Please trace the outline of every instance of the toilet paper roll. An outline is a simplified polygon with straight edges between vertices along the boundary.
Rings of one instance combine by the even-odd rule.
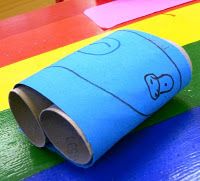
[[[100,40],[83,48],[35,74],[27,79],[16,85],[13,91],[11,91],[9,98],[11,109],[17,121],[27,135],[37,147],[45,145],[45,135],[61,154],[69,160],[79,166],[86,167],[90,166],[98,159],[119,140],[143,121],[150,116],[167,102],[190,82],[191,78],[192,66],[189,58],[186,52],[179,46],[155,36],[143,32],[128,30],[119,30]],[[40,106],[43,101],[47,102],[44,106]],[[42,139],[35,133],[41,133]],[[36,115],[32,113],[37,108]],[[23,96],[25,91],[28,96]]]
[[[32,143],[33,144],[38,147],[44,147],[48,140],[45,135],[43,130],[41,127],[41,125],[39,117],[41,112],[45,109],[52,105],[51,101],[50,101],[37,92],[26,86],[21,86],[16,88],[10,92],[9,97],[9,102],[11,110],[18,123],[24,134],[28,136],[29,139]]]

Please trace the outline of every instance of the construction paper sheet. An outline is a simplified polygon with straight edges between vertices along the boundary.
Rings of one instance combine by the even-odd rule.
[[[183,180],[200,180],[199,170],[200,156],[199,150],[200,148],[199,142],[200,142],[199,132],[200,126],[199,122],[200,108],[198,107],[180,115],[153,126],[140,131],[136,133],[127,135],[120,143],[115,146],[100,160],[92,167],[87,169],[80,169],[72,165],[68,162],[65,162],[38,173],[24,180],[33,181],[41,180],[45,181],[64,180],[85,180],[90,181],[97,180],[114,180],[118,181],[125,180],[143,181],[168,180],[178,181]]]
[[[25,85],[38,92],[38,100],[42,95],[56,105],[43,111],[38,122],[50,141],[64,156],[77,165],[86,167],[90,166],[118,141],[125,135],[147,118],[172,98],[176,94],[188,84],[191,78],[191,66],[186,54],[175,45],[167,41],[143,32],[127,30],[120,30],[100,40],[81,49],[69,56],[46,68],[17,85],[16,89],[20,89],[20,85]],[[10,101],[11,109],[20,125],[27,124],[27,117],[25,123],[15,110],[23,111],[19,103],[16,104],[15,94],[11,92],[10,97]],[[31,134],[35,133],[37,128],[29,129],[21,126],[23,130],[26,134],[31,131]],[[61,109],[59,113],[61,117],[56,114],[51,115],[57,107]],[[70,125],[74,127],[70,134],[66,131]],[[68,148],[63,148],[65,144],[72,145]],[[82,138],[82,142],[80,144],[78,136]],[[74,136],[77,131],[77,137]],[[32,136],[28,135],[30,140]],[[70,155],[72,151],[74,155]]]
[[[144,1],[138,0],[116,0],[105,4],[90,8],[84,11],[85,16],[86,15],[102,28],[110,28],[117,25],[122,23],[128,21],[156,12],[175,6],[188,2],[193,1],[191,0],[164,0],[166,1],[160,0],[142,0]]]

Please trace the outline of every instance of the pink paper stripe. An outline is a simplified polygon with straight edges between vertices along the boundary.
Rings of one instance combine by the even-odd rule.
[[[88,16],[91,19],[99,26],[102,28],[110,28],[117,25],[127,21],[131,20],[147,15],[179,5],[187,2],[191,2],[193,0],[115,0],[117,1],[110,2],[105,4],[90,8],[84,11],[84,14]]]

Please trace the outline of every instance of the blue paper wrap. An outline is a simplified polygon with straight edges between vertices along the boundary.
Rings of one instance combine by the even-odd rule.
[[[187,58],[180,49],[173,44],[167,41],[157,37],[143,32],[128,30],[119,30],[98,41],[83,48],[55,63],[16,85],[16,87],[23,85],[30,87],[46,97],[64,112],[73,120],[83,133],[92,150],[92,160],[87,164],[81,166],[90,166],[98,159],[119,140],[143,121],[151,115],[168,101],[189,83],[191,78],[191,66]]]

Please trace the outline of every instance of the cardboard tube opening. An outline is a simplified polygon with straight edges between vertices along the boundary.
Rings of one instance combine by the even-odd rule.
[[[39,121],[39,116],[41,111],[47,107],[51,105],[52,104],[48,101],[40,97],[39,93],[25,86],[19,86],[19,87],[12,90],[9,95],[9,102],[11,110],[17,122],[22,130],[29,139],[30,139],[31,143],[38,147],[43,147],[45,144],[47,140],[42,128],[41,127]]]
[[[74,122],[71,118],[58,108],[56,106],[52,106],[42,112],[40,117],[42,126],[48,138],[55,147],[68,159],[73,162],[77,164],[82,164],[80,165],[86,164],[90,162],[92,158],[92,155],[91,148],[85,137],[80,129]]]

